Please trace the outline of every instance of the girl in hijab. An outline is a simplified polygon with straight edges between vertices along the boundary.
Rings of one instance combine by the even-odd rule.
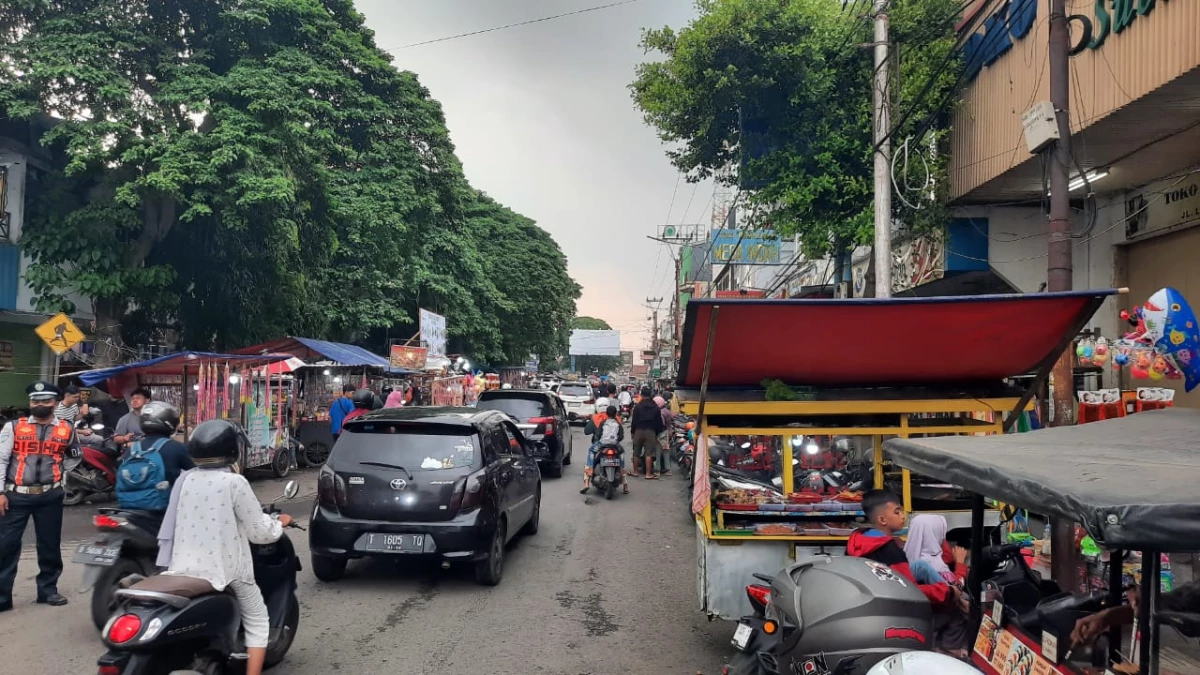
[[[934,514],[921,514],[913,517],[910,522],[908,535],[904,550],[916,582],[923,584],[932,584],[940,582],[954,584],[960,581],[965,575],[952,568],[952,564],[958,566],[946,542],[947,522],[943,516]]]

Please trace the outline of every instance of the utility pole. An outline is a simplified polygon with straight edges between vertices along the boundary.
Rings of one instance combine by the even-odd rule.
[[[888,0],[874,0],[874,40],[873,45],[875,70],[873,88],[874,116],[874,142],[877,147],[874,157],[874,222],[875,298],[890,298],[892,289],[891,214],[892,209],[890,152],[889,37]]]
[[[663,300],[662,298],[646,298],[646,304],[647,308],[652,310],[652,317],[649,318],[652,322],[651,337],[651,346],[657,357],[659,350],[658,317],[659,307]]]
[[[1050,206],[1047,290],[1051,292],[1071,291],[1073,286],[1072,229],[1069,188],[1069,167],[1071,163],[1071,150],[1069,66],[1069,34],[1065,0],[1051,0],[1048,52],[1051,103],[1055,111],[1059,138],[1051,149],[1049,166]],[[1054,518],[1051,523],[1051,545],[1053,553],[1053,576],[1064,589],[1072,590],[1077,586],[1078,552],[1074,542],[1074,523],[1066,519]],[[1052,372],[1051,425],[1062,426],[1074,424],[1074,379],[1072,363],[1073,350],[1069,349],[1059,356]]]

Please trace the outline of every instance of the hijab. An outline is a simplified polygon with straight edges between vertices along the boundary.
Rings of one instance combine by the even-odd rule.
[[[928,564],[944,579],[951,580],[955,578],[953,572],[943,559],[943,550],[942,546],[949,526],[944,516],[933,514],[922,514],[912,518],[909,525],[907,539],[904,549],[910,566],[922,562]]]

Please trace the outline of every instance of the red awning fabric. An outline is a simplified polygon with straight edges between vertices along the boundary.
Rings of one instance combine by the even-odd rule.
[[[924,298],[833,300],[692,300],[687,306],[678,383],[682,387],[700,387],[713,308],[719,307],[708,386],[758,388],[763,379],[778,379],[790,385],[833,387],[958,385],[996,381],[1030,372],[1059,349],[1066,335],[1080,329],[1115,289],[1062,293]]]

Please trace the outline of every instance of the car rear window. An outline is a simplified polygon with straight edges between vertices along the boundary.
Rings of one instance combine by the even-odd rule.
[[[478,402],[476,408],[483,410],[496,410],[523,421],[531,418],[555,415],[545,396],[513,394],[485,394]]]
[[[563,384],[559,390],[559,394],[568,396],[585,397],[591,396],[591,389],[589,386],[582,384]]]
[[[347,423],[331,457],[339,464],[348,463],[371,464],[402,468],[406,471],[458,469],[480,465],[480,446],[474,430],[458,426],[448,426],[381,421]]]

